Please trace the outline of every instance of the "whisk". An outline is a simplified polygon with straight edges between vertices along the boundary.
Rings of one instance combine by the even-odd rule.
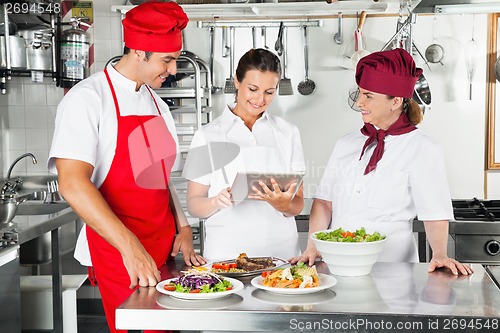
[[[465,58],[466,64],[467,74],[469,85],[469,100],[472,100],[472,83],[474,75],[476,70],[477,64],[477,54],[478,46],[474,38],[474,23],[473,25],[472,36],[471,40],[467,44],[465,50]]]

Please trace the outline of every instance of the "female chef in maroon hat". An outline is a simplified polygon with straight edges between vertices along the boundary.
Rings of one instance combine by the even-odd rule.
[[[174,123],[167,106],[152,89],[159,88],[168,76],[176,73],[176,62],[182,47],[181,31],[188,24],[188,18],[180,6],[173,2],[148,1],[130,10],[123,19],[125,50],[121,60],[84,80],[71,89],[58,106],[55,131],[49,159],[49,169],[58,173],[59,188],[63,196],[86,224],[85,235],[80,237],[74,254],[86,265],[92,265],[102,298],[110,331],[115,332],[115,309],[139,286],[155,286],[160,279],[159,267],[181,250],[187,265],[206,263],[193,249],[191,229],[180,207],[173,203],[178,203],[175,190],[169,183],[170,172],[175,166],[178,148]],[[91,255],[84,256],[87,243]]]
[[[455,274],[469,274],[473,271],[468,267],[447,256],[448,221],[454,217],[442,151],[438,144],[415,126],[422,121],[423,115],[419,106],[412,98],[415,84],[423,69],[417,68],[410,54],[402,49],[371,53],[361,59],[356,68],[356,79],[359,89],[359,96],[356,103],[360,109],[364,125],[362,129],[345,136],[337,142],[315,195],[310,217],[309,233],[330,228],[335,229],[340,227],[352,231],[363,227],[368,231],[377,231],[387,236],[387,241],[377,261],[388,262],[418,262],[417,250],[413,234],[412,223],[415,216],[424,221],[425,230],[433,252],[429,272],[441,266],[447,267]],[[311,263],[320,255],[310,239],[307,248],[303,255],[294,259]]]

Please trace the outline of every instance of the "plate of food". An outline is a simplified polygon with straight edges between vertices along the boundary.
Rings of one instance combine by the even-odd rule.
[[[159,292],[176,298],[188,300],[202,300],[215,299],[225,297],[242,290],[244,286],[242,282],[233,278],[223,277],[213,273],[208,270],[197,268],[188,270],[178,277],[169,279],[159,282],[156,286],[156,288]]]
[[[228,277],[243,277],[256,275],[260,275],[262,272],[282,267],[289,264],[289,262],[283,259],[276,257],[248,257],[246,253],[242,253],[235,259],[214,262],[204,266],[209,268],[212,273]]]
[[[316,293],[332,287],[338,282],[333,276],[317,273],[315,266],[309,267],[302,262],[297,265],[271,271],[267,271],[256,277],[251,280],[251,284],[256,288],[277,294],[284,295],[295,295]]]

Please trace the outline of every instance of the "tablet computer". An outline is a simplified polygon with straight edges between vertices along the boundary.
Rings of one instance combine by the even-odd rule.
[[[302,182],[305,172],[275,173],[240,172],[237,174],[231,187],[232,198],[233,202],[240,202],[246,200],[253,200],[248,198],[248,195],[253,193],[252,187],[255,186],[260,189],[259,181],[264,182],[272,190],[271,179],[273,179],[279,184],[281,191],[287,191],[291,184],[298,183],[293,196],[295,195]]]

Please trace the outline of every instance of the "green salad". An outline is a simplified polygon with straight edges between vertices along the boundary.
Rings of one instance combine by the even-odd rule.
[[[332,231],[326,232],[319,232],[315,234],[315,238],[319,240],[334,242],[370,242],[379,241],[385,239],[386,237],[385,235],[381,235],[380,233],[376,231],[371,234],[366,233],[364,227],[353,232],[346,231],[341,228]]]

